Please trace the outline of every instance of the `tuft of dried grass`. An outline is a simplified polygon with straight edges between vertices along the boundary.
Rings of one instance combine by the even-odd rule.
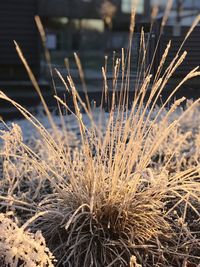
[[[168,266],[167,262],[173,252],[167,246],[172,240],[179,240],[178,223],[174,219],[173,212],[189,205],[190,211],[198,219],[198,212],[196,208],[199,202],[199,164],[186,166],[186,170],[175,171],[170,173],[167,169],[166,164],[157,162],[160,168],[156,169],[153,165],[154,157],[163,144],[168,145],[172,130],[176,131],[177,122],[175,121],[154,132],[157,123],[150,124],[151,130],[147,127],[148,135],[146,131],[142,133],[144,122],[138,127],[141,117],[135,113],[123,122],[111,116],[103,139],[93,128],[94,134],[91,141],[84,137],[82,152],[73,158],[73,163],[71,167],[69,180],[61,184],[60,191],[40,206],[42,210],[48,210],[48,214],[39,220],[38,225],[49,242],[49,246],[55,248],[54,252],[64,265],[82,266],[119,266],[127,266],[131,255],[136,255],[142,265],[146,259],[150,267],[152,259],[159,261],[161,256],[163,266]],[[178,134],[175,138],[177,151],[183,140]],[[167,162],[173,166],[173,160],[174,151],[171,149]],[[186,250],[182,249],[182,253],[187,255]],[[165,115],[161,124],[165,122]],[[177,159],[177,166],[180,160]]]
[[[34,126],[40,134],[44,145],[37,151],[28,147],[21,139],[20,131],[16,125],[7,138],[3,137],[6,142],[1,154],[5,157],[14,160],[13,166],[19,157],[19,147],[23,147],[20,157],[23,161],[17,161],[17,170],[20,170],[22,162],[34,167],[34,171],[38,170],[37,177],[39,181],[48,181],[51,191],[46,194],[41,188],[36,186],[38,194],[44,194],[31,209],[30,204],[25,207],[36,214],[31,222],[33,229],[40,229],[47,241],[49,247],[58,259],[58,266],[92,266],[96,267],[107,266],[181,266],[187,261],[197,264],[199,260],[200,234],[198,223],[200,218],[199,200],[200,194],[199,182],[200,178],[199,151],[199,130],[194,134],[187,128],[183,131],[183,123],[199,106],[199,99],[190,105],[177,116],[178,111],[185,98],[176,100],[167,110],[166,107],[172,99],[177,90],[188,80],[199,75],[198,67],[192,70],[176,87],[165,102],[156,110],[156,104],[164,88],[187,55],[187,51],[181,52],[181,47],[176,56],[163,73],[162,70],[170,49],[170,43],[168,44],[155,77],[151,75],[151,65],[142,76],[143,65],[138,72],[138,76],[143,81],[138,83],[131,107],[128,111],[128,94],[130,87],[131,48],[133,37],[135,15],[133,11],[130,29],[130,45],[126,58],[123,51],[121,60],[117,59],[113,69],[114,74],[112,87],[113,91],[109,116],[104,125],[104,131],[97,122],[102,122],[101,112],[96,122],[92,110],[84,104],[77,91],[70,73],[67,78],[67,82],[59,75],[67,90],[71,92],[75,108],[73,115],[79,125],[80,143],[78,149],[71,149],[68,141],[64,150],[62,139],[37,85],[30,69],[20,49],[16,43],[17,50],[42,101],[53,130],[53,135],[40,122],[21,106],[1,92],[0,97],[12,103]],[[0,198],[7,209],[11,206],[18,209],[26,204],[15,197],[13,188],[19,185],[22,173],[13,181],[13,174],[9,172],[9,165],[6,165],[3,181],[10,181],[8,194]],[[117,81],[121,67],[123,80],[121,87],[119,107],[116,104]],[[80,104],[86,112],[91,126],[85,123],[80,108]],[[107,95],[108,89],[105,66],[103,70],[105,95]],[[67,104],[56,95],[57,101],[68,109]],[[166,23],[170,7],[169,3],[162,26]],[[183,42],[188,38],[199,17],[192,26]],[[141,42],[145,51],[148,45],[142,37]],[[63,136],[69,136],[66,128],[62,125]],[[76,61],[81,69],[79,60],[76,54]],[[9,137],[14,133],[14,143]],[[195,152],[186,156],[194,148]],[[150,93],[145,103],[145,97]],[[12,205],[9,204],[12,198]]]

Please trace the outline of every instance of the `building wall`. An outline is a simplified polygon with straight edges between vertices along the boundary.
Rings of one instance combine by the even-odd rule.
[[[198,66],[199,66],[200,58],[199,48],[200,38],[200,26],[197,26],[193,31],[188,39],[185,43],[182,49],[182,52],[187,50],[187,56],[186,58],[176,71],[175,74],[176,77],[184,77],[194,68]],[[174,36],[173,31],[173,26],[166,26],[164,29],[164,33],[162,36],[160,44],[160,53],[161,54],[157,53],[158,59],[158,64],[161,57],[164,52],[165,49],[170,39],[172,42],[171,48],[165,62],[165,69],[169,65],[176,55],[184,39],[189,29],[189,27],[182,26],[180,36]]]
[[[54,16],[54,17],[58,16],[72,18],[95,18],[99,17],[98,8],[97,10],[97,5],[99,1],[95,1],[69,0],[38,0],[38,11],[40,16]]]
[[[0,0],[0,79],[9,80],[28,79],[21,62],[18,56],[14,45],[13,40],[16,40],[22,49],[25,56],[27,60],[35,72],[35,73],[39,73],[39,44],[38,35],[35,23],[34,18],[37,12],[37,0]]]
[[[40,16],[59,16],[71,18],[101,18],[100,12],[100,8],[103,2],[102,0],[66,0],[38,0],[38,12]],[[124,5],[124,0],[108,0],[111,2],[117,7],[117,11],[116,15],[117,19],[124,21],[129,21],[130,19],[128,15],[127,17],[127,10],[123,13],[122,8],[123,6],[127,7],[127,3],[129,7],[129,3],[126,1]],[[145,19],[146,21],[147,17],[147,13],[150,14],[150,0],[139,0],[139,3],[140,11],[138,14],[138,19],[140,20]],[[141,7],[144,2],[144,13],[141,13],[142,7]]]

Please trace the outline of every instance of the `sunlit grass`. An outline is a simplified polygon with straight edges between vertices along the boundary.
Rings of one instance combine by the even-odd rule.
[[[100,116],[94,117],[95,111],[90,107],[89,98],[84,104],[78,93],[69,72],[66,80],[57,72],[73,99],[75,111],[71,114],[79,127],[78,136],[72,134],[67,128],[65,118],[60,117],[61,127],[57,126],[32,72],[19,46],[15,42],[17,51],[42,101],[51,127],[51,131],[43,126],[37,118],[33,116],[24,108],[1,92],[0,98],[12,103],[36,129],[39,135],[38,140],[30,140],[29,144],[23,141],[21,129],[16,125],[0,135],[4,142],[1,152],[3,159],[3,174],[1,180],[1,211],[13,210],[21,219],[21,223],[26,223],[29,218],[28,225],[33,231],[41,230],[51,251],[56,257],[58,266],[129,266],[183,266],[184,262],[199,263],[199,197],[200,191],[199,182],[200,178],[199,153],[199,130],[197,122],[192,125],[192,129],[188,128],[187,118],[192,117],[199,112],[199,99],[187,105],[185,109],[180,108],[186,99],[182,98],[175,101],[167,108],[176,93],[185,82],[200,75],[198,67],[192,70],[177,86],[162,105],[158,108],[157,101],[168,82],[187,55],[186,51],[179,50],[169,66],[164,66],[171,47],[170,41],[166,48],[155,76],[151,75],[151,64],[143,73],[147,46],[141,33],[141,53],[142,64],[138,71],[134,98],[130,109],[128,94],[130,89],[131,53],[135,21],[134,11],[131,18],[130,35],[130,45],[126,54],[122,49],[122,57],[114,60],[112,89],[107,82],[107,64],[102,68],[104,87],[101,106],[97,111]],[[84,74],[79,57],[75,54],[76,60],[85,92],[87,88],[84,79]],[[103,119],[103,102],[109,103],[109,113],[106,120]],[[45,36],[38,16],[36,20],[44,42]],[[183,44],[199,21],[198,16],[187,35]],[[120,75],[121,88],[119,96],[115,95]],[[63,100],[56,96],[59,105],[69,108]],[[166,22],[169,6],[163,19],[162,27]],[[49,54],[46,49],[46,56],[52,73]],[[112,95],[110,104],[107,97],[110,90]],[[87,116],[89,123],[84,122],[83,116]],[[146,102],[144,98],[150,92]],[[83,109],[86,115],[81,114]]]

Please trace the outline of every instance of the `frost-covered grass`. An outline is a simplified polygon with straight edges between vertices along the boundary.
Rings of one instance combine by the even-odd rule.
[[[21,227],[18,227],[17,222],[13,220],[17,218],[12,218],[11,214],[6,214],[0,213],[0,263],[1,267],[6,266],[15,267],[13,266],[36,267],[44,267],[46,266],[53,267],[54,257],[46,246],[45,241],[40,231],[38,231],[34,234],[29,233],[26,229],[25,225]]]
[[[13,224],[4,214],[11,210],[19,220],[18,226],[14,225],[17,230],[29,228],[32,233],[27,238],[34,238],[40,230],[48,247],[56,259],[55,266],[95,267],[110,266],[169,266],[179,266],[198,265],[200,260],[200,208],[199,204],[200,198],[200,131],[199,126],[200,100],[185,103],[185,109],[181,108],[181,104],[185,102],[185,98],[176,100],[167,108],[175,93],[188,80],[200,75],[198,67],[194,69],[185,77],[161,106],[157,107],[156,103],[169,80],[188,54],[180,49],[170,64],[162,71],[171,45],[170,41],[161,60],[156,76],[152,76],[150,65],[144,75],[138,74],[141,79],[138,83],[132,105],[129,110],[127,96],[130,86],[129,82],[131,51],[130,46],[126,60],[122,49],[122,58],[116,60],[113,70],[113,93],[117,88],[117,82],[120,69],[122,73],[121,89],[118,104],[114,92],[110,106],[110,113],[105,113],[101,107],[93,110],[81,100],[69,72],[66,80],[58,74],[73,98],[75,110],[70,117],[53,117],[50,113],[34,77],[17,43],[16,48],[43,103],[46,117],[35,117],[17,103],[1,92],[0,97],[14,105],[26,117],[26,122],[12,124],[1,131],[1,159],[3,166],[0,178],[0,205],[3,221]],[[102,70],[104,79],[104,87],[102,101],[107,101],[108,88],[105,66]],[[9,252],[13,250],[4,233],[2,247],[8,244]],[[134,20],[133,13],[131,26],[130,43],[132,43]],[[193,24],[184,41],[188,38],[192,30],[199,21],[199,17]],[[79,59],[75,56],[82,80],[83,75]],[[143,37],[140,38],[144,54],[146,49]],[[64,101],[56,97],[58,102],[69,109]],[[150,92],[148,100],[144,101],[147,92]],[[41,267],[50,265],[37,263]],[[80,110],[80,106],[84,109],[85,115]]]
[[[124,112],[123,121],[118,118],[123,114],[116,112],[108,114],[99,109],[91,111],[95,121],[89,123],[90,115],[84,114],[80,124],[74,120],[74,115],[65,118],[65,124],[68,130],[63,130],[58,116],[53,118],[58,126],[56,133],[52,130],[45,117],[39,119],[46,124],[48,131],[44,133],[42,129],[28,138],[23,137],[22,131],[18,124],[12,124],[10,130],[2,132],[3,145],[2,149],[3,159],[3,176],[1,180],[1,208],[3,212],[6,207],[16,213],[23,223],[37,213],[46,212],[32,223],[32,231],[41,230],[49,247],[57,258],[58,262],[62,262],[66,266],[79,266],[83,260],[86,267],[93,262],[94,266],[106,266],[110,264],[117,266],[121,264],[127,265],[132,254],[144,266],[151,266],[158,263],[164,266],[171,266],[171,258],[174,265],[187,259],[198,263],[199,245],[199,180],[200,141],[199,120],[200,107],[198,103],[188,102],[185,109],[179,107],[168,110],[164,109],[157,119],[158,107],[153,111],[148,122],[149,110],[140,122],[144,107],[137,116],[137,112]],[[29,122],[20,121],[22,129],[27,129]],[[103,128],[96,127],[101,122]]]

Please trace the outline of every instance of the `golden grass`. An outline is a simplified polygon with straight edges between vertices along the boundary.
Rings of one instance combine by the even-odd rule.
[[[167,83],[188,54],[180,50],[167,68],[162,71],[171,46],[170,41],[162,58],[155,78],[151,74],[151,66],[147,66],[144,77],[141,72],[143,65],[138,72],[138,82],[131,108],[128,109],[128,94],[130,86],[131,50],[134,27],[135,16],[133,11],[130,29],[130,44],[126,57],[123,49],[121,59],[116,59],[113,70],[112,98],[108,120],[103,131],[97,122],[103,120],[101,111],[96,122],[91,108],[82,101],[77,91],[69,71],[67,81],[58,73],[65,86],[71,92],[76,112],[71,115],[78,121],[81,142],[75,150],[70,145],[70,139],[62,118],[62,134],[55,124],[35,79],[18,45],[16,44],[17,51],[43,103],[53,131],[49,132],[40,122],[21,106],[1,92],[0,98],[12,103],[35,127],[41,136],[37,150],[34,145],[28,146],[23,142],[19,128],[15,124],[9,133],[3,133],[4,146],[1,153],[4,158],[4,172],[1,181],[2,186],[0,199],[2,209],[13,209],[17,214],[23,211],[22,220],[35,216],[30,222],[30,227],[41,230],[50,248],[58,260],[58,266],[89,267],[116,266],[183,266],[184,262],[199,263],[199,211],[200,183],[199,146],[199,131],[194,124],[195,133],[184,127],[184,121],[199,108],[199,99],[193,102],[177,116],[177,111],[186,98],[176,100],[167,110],[166,107],[176,92],[187,80],[200,75],[198,67],[192,70],[176,87],[161,107],[157,108],[156,103]],[[102,69],[104,81],[104,90],[101,104],[108,95],[107,73],[107,62]],[[118,107],[116,103],[116,91],[120,70],[122,74],[122,82]],[[85,90],[84,76],[79,58],[76,54],[75,57]],[[81,104],[90,121],[90,127],[84,124],[83,115],[80,110]],[[32,192],[24,196],[22,192],[30,185],[37,194],[34,199]],[[199,18],[198,16],[183,42],[188,38]],[[56,95],[57,101],[68,109],[67,104]],[[38,17],[36,19],[43,37],[43,32]],[[189,152],[195,148],[195,152],[186,156],[189,146]],[[148,46],[142,38],[143,50]],[[163,19],[163,27],[166,22],[167,15]],[[169,14],[170,3],[165,13]],[[149,90],[149,98],[144,102]]]

